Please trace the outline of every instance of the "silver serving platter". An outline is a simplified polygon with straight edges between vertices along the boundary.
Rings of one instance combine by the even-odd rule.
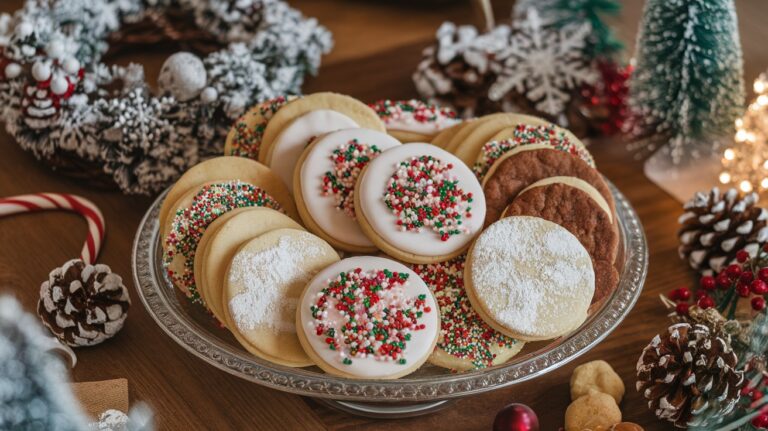
[[[609,184],[615,200],[621,236],[621,244],[617,267],[621,280],[614,293],[573,333],[555,340],[528,344],[521,353],[508,363],[481,370],[457,373],[427,364],[411,375],[391,381],[359,380],[331,376],[314,367],[300,369],[281,366],[255,357],[242,348],[226,330],[218,327],[202,307],[192,304],[172,287],[162,268],[158,215],[165,193],[156,199],[140,223],[134,242],[132,261],[134,281],[143,304],[160,327],[176,342],[202,360],[222,370],[242,378],[274,389],[316,398],[346,412],[375,417],[402,417],[426,414],[449,405],[451,400],[509,386],[535,378],[564,365],[590,350],[611,333],[628,314],[640,296],[647,272],[648,262],[647,244],[642,226],[636,213],[624,196],[613,184]]]

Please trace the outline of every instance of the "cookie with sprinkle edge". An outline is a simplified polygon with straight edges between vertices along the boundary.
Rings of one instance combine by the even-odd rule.
[[[429,142],[442,131],[462,122],[454,109],[443,107],[416,99],[404,100],[387,100],[379,100],[369,105],[374,109],[385,124],[388,134],[404,143],[419,142]]]

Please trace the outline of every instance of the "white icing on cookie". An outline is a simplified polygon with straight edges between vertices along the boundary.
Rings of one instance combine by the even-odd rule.
[[[293,175],[295,166],[303,151],[313,138],[337,130],[360,127],[357,123],[346,115],[332,110],[322,109],[309,112],[295,119],[283,129],[271,145],[269,165],[272,169],[285,183],[289,190],[293,190]]]
[[[589,254],[576,237],[561,226],[543,219],[532,217],[509,217],[500,220],[488,227],[478,238],[472,249],[469,264],[473,306],[481,308],[499,325],[520,336],[538,339],[548,339],[557,337],[575,329],[585,320],[595,287],[595,276]]]
[[[390,259],[368,256],[349,258],[333,264],[318,273],[309,283],[300,301],[299,319],[307,341],[314,352],[318,356],[328,365],[341,372],[363,378],[386,378],[398,374],[424,361],[432,351],[437,338],[439,327],[439,311],[433,296],[424,282],[409,268]],[[386,358],[371,354],[364,356],[351,354],[350,346],[339,343],[340,349],[331,350],[327,342],[328,333],[317,334],[316,319],[312,314],[319,298],[325,295],[321,292],[343,272],[353,272],[358,268],[362,269],[362,274],[385,270],[409,275],[405,283],[395,283],[393,288],[379,291],[379,302],[368,309],[379,315],[384,307],[394,308],[411,303],[423,295],[423,313],[418,320],[419,325],[423,324],[424,328],[408,332],[410,339],[406,341],[402,354],[403,363],[398,359]],[[343,326],[346,321],[332,302],[320,320],[333,327],[336,340],[342,340]],[[357,322],[369,321],[364,309],[358,309]],[[382,344],[375,339],[370,341],[372,347]]]
[[[359,144],[370,147],[374,146],[381,152],[401,144],[399,141],[385,133],[366,129],[355,128],[333,132],[320,137],[306,156],[301,167],[300,176],[301,195],[307,210],[315,222],[325,233],[341,242],[358,247],[370,247],[374,244],[366,237],[355,220],[348,212],[341,209],[337,206],[333,195],[323,196],[323,186],[326,173],[334,172],[333,152],[338,149],[346,148],[350,141],[357,140]],[[353,199],[351,194],[344,200],[352,205]],[[352,179],[353,184],[356,177]]]
[[[426,103],[415,99],[398,101],[382,100],[371,105],[385,124],[387,130],[411,132],[426,135],[433,135],[462,121],[453,109]]]
[[[414,143],[393,148],[383,153],[368,165],[358,185],[361,208],[359,208],[374,231],[388,244],[401,251],[427,257],[449,255],[466,246],[481,230],[485,216],[485,200],[481,185],[473,173],[461,160],[444,150],[430,144]],[[401,229],[397,223],[398,217],[387,207],[384,198],[389,183],[399,164],[411,158],[411,157],[430,156],[454,167],[448,172],[458,180],[458,186],[463,192],[472,194],[471,217],[464,217],[460,228],[468,233],[455,234],[443,241],[440,235],[426,226],[419,231]]]

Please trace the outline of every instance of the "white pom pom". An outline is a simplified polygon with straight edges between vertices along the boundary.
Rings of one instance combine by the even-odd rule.
[[[5,68],[4,73],[6,78],[9,79],[13,79],[17,77],[21,74],[22,69],[20,65],[17,63],[9,63]]]
[[[169,57],[164,64],[161,70],[158,80],[158,85],[162,93],[169,93],[178,100],[183,102],[191,100],[197,97],[205,87],[207,83],[207,74],[203,63],[201,59],[195,55],[187,52],[179,52]]]
[[[206,87],[201,94],[201,98],[202,102],[208,104],[213,102],[217,100],[218,98],[218,92],[215,88],[211,87]]]
[[[77,59],[73,57],[69,57],[63,61],[62,66],[63,69],[67,74],[74,75],[78,73],[80,69],[80,64]]]
[[[32,70],[32,74],[33,78],[37,81],[47,81],[51,76],[52,71],[50,65],[46,63],[38,61],[33,65]]]
[[[57,75],[52,79],[50,87],[53,93],[60,96],[65,94],[69,88],[69,84],[65,77],[60,75]]]
[[[15,31],[16,35],[20,38],[25,38],[32,34],[34,30],[34,28],[30,22],[24,21],[19,24],[15,29]]]
[[[55,59],[60,59],[64,54],[64,44],[59,39],[54,39],[49,42],[46,48],[46,52],[49,57]]]

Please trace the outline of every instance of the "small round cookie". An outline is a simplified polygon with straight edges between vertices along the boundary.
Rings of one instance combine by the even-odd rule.
[[[379,257],[361,256],[342,260],[322,270],[309,282],[300,299],[296,320],[301,344],[318,366],[330,374],[351,378],[368,379],[395,379],[411,373],[423,364],[435,347],[439,329],[439,311],[434,297],[422,280],[406,266],[392,260]]]
[[[175,205],[182,196],[192,190],[197,190],[204,184],[219,181],[239,180],[255,185],[264,190],[278,201],[287,214],[296,220],[300,220],[289,190],[285,186],[279,177],[266,166],[253,160],[241,157],[224,156],[209,159],[194,166],[184,173],[168,192],[163,202],[159,215],[159,223],[162,239],[167,236],[168,219],[170,214],[175,214]]]
[[[596,360],[579,365],[574,370],[570,382],[571,399],[575,400],[594,391],[605,393],[613,397],[617,405],[620,404],[625,392],[625,387],[621,378],[607,362],[602,360]]]
[[[592,392],[573,401],[568,407],[565,414],[565,431],[581,431],[608,428],[622,421],[622,415],[620,409],[612,397],[606,394],[598,392]]]
[[[388,133],[403,143],[431,141],[438,133],[461,122],[455,110],[447,107],[442,107],[415,99],[398,101],[386,100],[378,101],[370,105],[376,112],[385,124]]]
[[[536,217],[507,217],[492,224],[478,237],[467,256],[464,279],[467,294],[474,309],[493,328],[510,337],[526,341],[534,341],[552,339],[573,331],[586,320],[588,308],[594,293],[595,278],[590,256],[575,236],[557,224]]]
[[[564,129],[551,125],[534,126],[526,124],[518,124],[509,132],[505,134],[505,138],[498,139],[498,135],[483,145],[473,166],[473,170],[478,177],[482,179],[496,160],[506,153],[520,146],[527,145],[544,144],[554,149],[567,152],[572,155],[581,158],[594,169],[595,165],[593,157],[580,141],[571,139]]]
[[[436,135],[431,141],[431,144],[440,148],[444,149],[448,145],[452,138],[464,128],[470,125],[476,121],[475,119],[469,119],[443,130]]]
[[[503,216],[528,216],[539,217],[564,227],[576,236],[591,256],[595,275],[595,293],[591,303],[599,303],[611,293],[617,285],[619,276],[614,264],[618,253],[619,239],[618,225],[612,221],[612,216],[608,204],[595,188],[584,181],[574,177],[550,177],[532,184],[522,191],[505,210]]]
[[[354,205],[354,194],[355,184],[360,173],[365,166],[384,151],[400,145],[399,141],[386,133],[365,129],[356,128],[343,130],[320,136],[305,150],[298,162],[294,173],[293,190],[300,216],[310,231],[321,237],[337,248],[345,251],[362,253],[375,251],[376,247],[360,228],[356,220]]]
[[[474,128],[464,137],[462,141],[454,141],[455,143],[449,150],[468,165],[472,165],[476,161],[482,147],[486,143],[490,141],[493,136],[503,129],[521,124],[525,124],[535,126],[543,126],[552,125],[548,121],[535,117],[520,114],[502,113],[485,117],[484,121]]]
[[[220,216],[234,209],[253,206],[263,206],[282,211],[281,205],[262,189],[249,183],[234,181],[212,183],[203,185],[200,189],[191,191],[181,197],[173,216],[169,221],[168,233],[163,240],[163,263],[169,278],[174,285],[195,302],[202,302],[196,288],[194,273],[194,261],[200,239],[209,225]]]
[[[615,204],[611,193],[601,174],[586,162],[563,151],[556,150],[545,144],[532,144],[517,147],[502,155],[491,167],[483,179],[483,189],[486,200],[486,209],[485,222],[486,226],[499,219],[504,210],[521,191],[530,185],[540,180],[555,176],[565,176],[576,177],[585,181],[598,190],[608,204],[611,210],[611,214],[615,214]]]
[[[227,270],[224,289],[224,316],[227,327],[246,349],[256,356],[285,366],[300,367],[312,365],[313,361],[305,353],[298,339],[295,322],[298,300],[306,283],[321,270],[339,260],[338,255],[328,243],[310,233],[293,229],[275,229],[247,242],[236,251]]]
[[[235,156],[246,157],[254,160],[258,160],[258,155],[265,129],[269,121],[276,112],[287,103],[295,99],[298,96],[280,96],[261,103],[249,109],[242,117],[237,120],[228,133],[226,140],[223,154],[229,156]]]
[[[287,228],[298,230],[304,230],[298,223],[280,212],[264,207],[251,207],[236,210],[226,214],[215,221],[206,231],[202,239],[209,239],[202,258],[199,263],[201,278],[197,278],[198,289],[205,300],[209,309],[216,319],[224,324],[223,295],[227,266],[240,246],[252,239],[273,230]],[[213,226],[217,225],[215,231],[211,233]],[[196,271],[198,265],[196,259]]]
[[[517,354],[523,347],[525,343],[508,337],[494,330],[474,311],[468,298],[464,286],[464,255],[450,261],[424,265],[413,265],[412,269],[427,285],[434,294],[440,311],[441,329],[436,348],[428,360],[432,364],[457,371],[465,371],[484,368],[504,363]]]
[[[433,263],[447,260],[462,254],[482,228],[485,204],[481,186],[471,170],[453,155],[430,144],[415,143],[395,147],[384,152],[368,164],[359,177],[355,195],[355,211],[362,230],[381,250],[394,257],[410,263]]]

